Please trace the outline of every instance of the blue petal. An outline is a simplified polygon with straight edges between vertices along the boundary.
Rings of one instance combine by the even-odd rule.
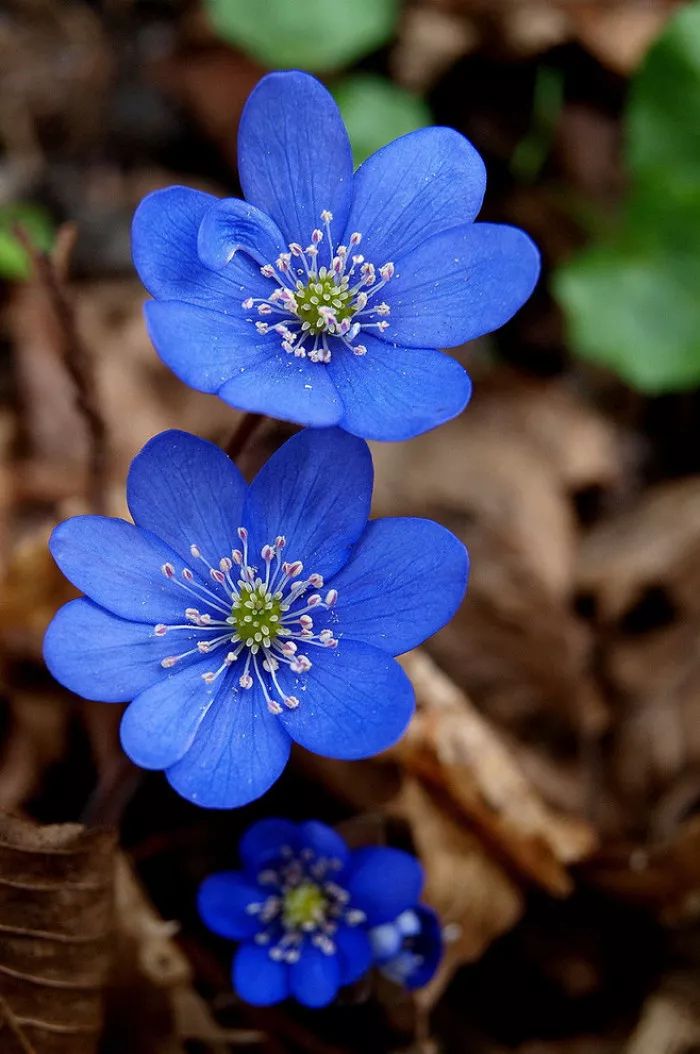
[[[372,929],[369,934],[374,959],[378,963],[383,963],[395,957],[401,950],[403,943],[403,936],[394,922],[387,922]]]
[[[299,845],[304,848],[309,848],[315,853],[316,857],[338,860],[343,866],[349,858],[349,850],[345,841],[338,833],[325,824],[318,821],[307,821],[299,825],[298,829]]]
[[[185,383],[202,391],[219,394],[222,399],[237,408],[320,427],[336,424],[342,413],[342,403],[324,367],[287,354],[282,348],[278,334],[258,334],[252,322],[244,317],[227,316],[187,304],[169,303],[148,303],[145,309],[150,336],[162,360]]]
[[[274,262],[280,253],[285,251],[286,247],[282,234],[270,218],[254,206],[235,198],[216,202],[204,215],[198,233],[198,250],[200,258],[207,267],[218,270],[230,263],[239,251],[244,252],[260,265]]]
[[[127,482],[127,501],[135,522],[163,539],[189,566],[193,561],[189,546],[195,543],[211,566],[217,567],[221,557],[230,556],[231,548],[238,544],[236,528],[241,524],[246,485],[238,468],[220,448],[196,436],[180,431],[172,430],[161,434],[150,440],[132,462]]]
[[[272,861],[278,858],[283,848],[298,849],[298,826],[290,821],[276,818],[265,818],[250,826],[244,834],[239,844],[239,853],[241,861],[247,872],[254,877]]]
[[[233,987],[242,1000],[254,1006],[267,1006],[277,1004],[289,995],[289,968],[286,964],[272,960],[267,949],[251,943],[245,943],[237,951],[233,961],[232,978]]]
[[[162,574],[161,567],[175,558],[173,551],[152,534],[122,520],[90,515],[74,517],[57,526],[50,537],[49,546],[56,563],[69,580],[91,599],[109,611],[128,620],[149,623],[181,623],[186,604],[179,588]]]
[[[333,938],[337,948],[340,962],[340,984],[345,985],[353,983],[363,976],[369,969],[372,964],[372,948],[367,933],[361,927],[352,927],[341,925]]]
[[[134,216],[132,230],[132,249],[134,264],[145,287],[158,300],[180,300],[225,312],[229,311],[240,312],[240,302],[250,296],[268,295],[259,291],[267,286],[255,262],[244,257],[238,258],[223,270],[216,272],[206,267],[199,258],[197,242],[199,227],[205,214],[219,200],[214,196],[180,186],[174,186],[150,193],[140,204]]]
[[[190,304],[173,302],[149,302],[144,306],[149,335],[162,361],[185,383],[201,391],[214,393],[240,369],[248,369],[251,365],[272,355],[274,350],[273,336],[260,336],[251,322],[239,314],[226,315]]]
[[[268,712],[256,685],[251,691],[237,691],[228,682],[227,689],[221,692],[203,720],[193,744],[183,758],[166,771],[172,787],[185,798],[203,807],[216,808],[232,808],[246,804],[262,795],[277,779],[285,767],[290,751],[290,740],[278,718]]]
[[[369,353],[359,358],[344,348],[335,353],[327,369],[341,397],[344,409],[340,424],[345,430],[368,439],[398,441],[410,438],[447,421],[463,411],[471,393],[471,381],[459,363],[444,353],[433,350],[400,347],[362,333],[358,339],[367,347]]]
[[[465,591],[468,572],[468,558],[466,548],[451,532],[433,521],[415,518],[383,518],[371,522],[353,552],[349,561],[330,583],[339,592],[334,612],[338,619],[336,628],[345,642],[348,638],[366,642],[395,656],[416,647],[447,623],[459,607]]]
[[[203,720],[221,688],[221,680],[209,685],[202,680],[202,674],[213,667],[211,661],[200,658],[190,666],[175,673],[162,671],[162,678],[135,698],[123,716],[120,729],[121,742],[126,754],[138,765],[147,769],[165,769],[179,761],[191,747]]]
[[[313,663],[311,670],[295,678],[286,668],[277,673],[281,683],[288,685],[287,694],[301,699],[298,708],[281,714],[279,718],[293,739],[307,749],[324,756],[345,759],[358,759],[376,754],[392,745],[405,730],[414,709],[414,693],[411,683],[401,668],[394,660],[379,649],[363,643],[342,639],[336,649],[307,648]]]
[[[417,965],[404,982],[408,989],[416,989],[425,985],[433,978],[442,958],[444,945],[440,920],[437,914],[431,909],[423,905],[418,905],[414,910],[418,916],[420,925],[420,931],[415,941],[414,950],[423,960],[421,964]]]
[[[329,209],[334,215],[333,227],[339,234],[345,228],[352,187],[352,160],[350,144],[336,104],[325,88],[314,78],[304,73],[293,71],[272,73],[261,80],[247,101],[239,126],[239,175],[246,199],[272,217],[288,241],[308,245],[313,229],[321,226],[320,213]]]
[[[388,261],[397,261],[436,234],[471,221],[477,216],[482,203],[486,180],[484,162],[469,141],[452,128],[430,127],[413,132],[390,143],[368,158],[354,176],[353,199],[343,242],[347,243],[351,233],[357,231],[363,235],[361,253],[378,267]]]
[[[396,343],[416,347],[451,347],[495,330],[509,320],[531,295],[538,277],[540,265],[538,251],[526,234],[516,228],[491,224],[477,224],[456,228],[432,238],[402,260],[383,295],[391,308],[387,338]]]
[[[260,928],[260,920],[246,910],[251,903],[259,904],[265,896],[258,887],[239,872],[228,871],[211,874],[200,885],[197,896],[197,904],[200,915],[205,925],[216,934],[232,940],[242,940],[253,936]]]
[[[325,371],[325,367],[289,355],[277,344],[267,358],[251,357],[249,366],[240,365],[236,373],[218,391],[219,397],[234,407],[252,412],[259,412],[285,420],[316,428],[323,428],[337,424],[343,412],[342,403],[329,375]]]
[[[152,625],[127,621],[114,616],[85,598],[69,602],[57,612],[47,630],[44,640],[44,657],[51,674],[70,690],[88,699],[111,702],[129,701],[162,676],[161,659],[172,653],[172,638],[155,636]],[[191,646],[196,636],[186,634],[177,638],[184,648]]]
[[[303,947],[300,959],[292,965],[290,972],[290,982],[291,994],[303,1005],[314,1008],[326,1006],[333,1001],[340,985],[340,964],[336,955],[327,955],[308,943]]]
[[[250,551],[257,556],[262,546],[273,542],[278,535],[286,536],[285,560],[303,562],[306,575],[315,572],[327,577],[345,563],[352,547],[364,531],[369,513],[373,478],[372,462],[366,443],[335,428],[319,431],[307,429],[292,437],[268,461],[250,485],[245,508],[245,521],[250,531]]]
[[[359,909],[366,914],[366,925],[375,926],[395,920],[403,911],[415,905],[420,896],[424,880],[422,867],[415,857],[403,851],[389,847],[366,847],[353,852],[351,862],[343,884],[351,896],[351,907]]]

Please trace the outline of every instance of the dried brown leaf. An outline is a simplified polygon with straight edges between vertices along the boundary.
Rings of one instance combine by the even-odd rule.
[[[446,796],[455,812],[491,847],[497,859],[501,859],[523,876],[541,885],[552,893],[563,895],[571,891],[572,883],[566,867],[590,854],[596,842],[591,827],[579,818],[561,815],[547,806],[530,784],[494,730],[477,712],[467,697],[424,654],[413,652],[403,657],[402,662],[415,687],[418,709],[406,735],[393,752],[409,771],[421,777],[435,792]]]
[[[599,887],[629,902],[642,905],[657,912],[663,921],[674,924],[700,918],[700,817],[697,816],[678,827],[672,836],[656,844],[611,846],[598,853],[594,859],[584,866],[585,876]]]
[[[4,1054],[91,1054],[95,1051],[102,1025],[102,994],[109,967],[113,917],[113,868],[114,838],[111,832],[90,830],[71,824],[42,827],[3,814],[0,818],[0,1043]]]
[[[648,490],[628,509],[602,522],[583,539],[578,562],[578,590],[592,599],[600,622],[605,625],[619,621],[653,590],[665,590],[670,603],[683,612],[700,611],[700,477],[695,476],[658,485]]]

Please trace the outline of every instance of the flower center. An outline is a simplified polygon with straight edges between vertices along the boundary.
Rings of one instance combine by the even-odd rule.
[[[296,855],[290,847],[283,847],[278,864],[266,868],[258,874],[257,881],[261,889],[262,899],[248,904],[246,909],[248,914],[259,919],[259,928],[254,938],[257,944],[267,948],[269,956],[276,961],[297,962],[306,941],[326,955],[334,955],[336,951],[335,936],[339,925],[356,926],[365,922],[366,918],[363,912],[351,906],[349,894],[336,879],[343,866],[340,860],[318,855],[311,848],[306,848]]]
[[[395,274],[394,264],[388,261],[378,268],[355,251],[363,238],[360,232],[352,233],[346,245],[333,246],[331,231],[332,212],[325,210],[320,214],[325,228],[312,231],[310,244],[304,249],[299,243],[289,243],[289,252],[280,254],[274,265],[266,262],[260,269],[262,275],[275,283],[275,287],[266,298],[249,297],[241,303],[245,311],[256,307],[258,318],[249,317],[260,334],[272,331],[279,335],[283,349],[289,354],[318,363],[330,363],[334,347],[345,347],[359,357],[367,354],[366,344],[354,343],[363,330],[385,331],[389,325],[390,305],[384,301],[376,303],[375,296]],[[319,267],[319,247],[325,239],[328,265]]]
[[[282,613],[282,599],[268,592],[263,583],[255,584],[244,582],[238,599],[233,603],[230,616],[235,626],[238,637],[248,647],[267,641],[267,647],[279,637],[281,628],[280,621]]]
[[[327,903],[327,898],[316,883],[304,880],[297,887],[289,890],[284,894],[282,912],[283,923],[286,928],[297,929],[319,924],[325,919]]]
[[[195,543],[189,548],[193,558],[205,566],[213,587],[207,585],[188,568],[183,568],[179,578],[172,563],[165,563],[161,569],[163,574],[189,595],[189,602],[198,604],[185,608],[183,622],[175,625],[158,624],[153,631],[158,636],[181,630],[196,638],[195,645],[180,653],[167,656],[160,663],[167,670],[188,658],[220,651],[221,661],[217,668],[201,674],[205,683],[211,684],[239,662],[238,687],[248,691],[257,683],[270,713],[278,714],[299,706],[299,698],[285,689],[280,676],[285,668],[295,675],[303,674],[312,668],[312,661],[305,652],[308,647],[336,648],[339,643],[329,628],[315,629],[313,616],[334,607],[338,595],[335,589],[326,590],[325,596],[318,592],[324,585],[323,577],[315,572],[304,577],[302,561],[282,562],[281,555],[286,543],[282,535],[260,549],[265,571],[252,565],[249,558],[247,529],[240,527],[237,532],[243,546],[218,559],[218,567],[211,563]]]

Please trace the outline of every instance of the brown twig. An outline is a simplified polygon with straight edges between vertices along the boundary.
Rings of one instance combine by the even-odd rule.
[[[63,361],[75,387],[77,407],[85,422],[89,438],[89,473],[88,494],[91,508],[99,514],[105,511],[105,495],[104,482],[107,458],[106,427],[100,411],[92,361],[81,338],[76,322],[74,309],[66,293],[56,260],[38,249],[23,226],[17,222],[12,229],[31,261],[35,279],[44,292],[58,325]],[[60,233],[57,248],[66,261],[73,243],[74,228],[64,227]]]
[[[265,419],[263,414],[250,412],[245,414],[226,445],[226,451],[230,458],[235,461],[239,458],[254,434]]]

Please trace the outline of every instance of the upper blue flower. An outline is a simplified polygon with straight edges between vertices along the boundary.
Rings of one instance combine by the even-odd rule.
[[[336,425],[365,438],[401,441],[458,415],[469,399],[470,381],[459,363],[434,349],[457,345],[501,327],[529,297],[539,273],[539,254],[527,236],[512,227],[473,222],[481,206],[485,185],[484,165],[470,142],[451,128],[433,127],[410,133],[379,150],[353,174],[350,145],[338,109],[325,87],[307,73],[287,72],[264,76],[251,95],[241,118],[239,134],[239,175],[246,201],[218,198],[180,186],[153,192],[138,206],[133,225],[133,257],[140,277],[156,301],[146,304],[149,332],[162,359],[187,385],[216,394],[233,406],[316,427]]]
[[[395,919],[372,929],[369,934],[375,961],[384,975],[394,982],[410,989],[422,987],[431,980],[442,958],[443,946],[442,930],[437,914],[427,906],[418,904],[403,912]]]
[[[99,516],[77,516],[56,527],[49,546],[59,567],[86,596],[61,608],[46,633],[44,652],[51,673],[69,688],[91,700],[132,701],[121,723],[122,742],[128,755],[144,768],[165,769],[172,786],[186,798],[208,807],[233,807],[258,797],[277,779],[286,764],[292,739],[316,753],[337,758],[361,758],[385,749],[401,735],[412,713],[414,698],[410,682],[392,657],[414,647],[449,620],[463,597],[467,573],[467,551],[449,531],[426,519],[391,518],[368,522],[373,473],[367,444],[337,429],[301,431],[276,452],[248,487],[225,452],[183,431],[165,432],[150,441],[132,463],[126,493],[135,524]]]
[[[373,964],[372,932],[414,907],[423,887],[422,867],[412,855],[393,848],[369,847],[351,851],[340,836],[324,824],[311,820],[298,825],[283,819],[266,819],[251,826],[242,838],[239,849],[243,871],[214,873],[201,884],[197,902],[204,923],[218,935],[242,942],[233,960],[233,986],[243,999],[255,1005],[271,1005],[291,996],[310,1007],[325,1006],[334,999],[340,986],[357,981]]]

